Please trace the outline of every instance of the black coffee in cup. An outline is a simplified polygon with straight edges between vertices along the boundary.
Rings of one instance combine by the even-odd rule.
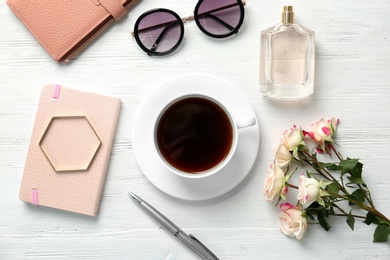
[[[200,173],[212,169],[218,165],[229,155],[233,142],[233,126],[230,118],[224,108],[214,101],[205,97],[195,96],[193,97],[185,97],[174,102],[167,107],[162,113],[157,123],[156,130],[156,139],[157,147],[161,155],[168,164],[180,171],[188,173]]]

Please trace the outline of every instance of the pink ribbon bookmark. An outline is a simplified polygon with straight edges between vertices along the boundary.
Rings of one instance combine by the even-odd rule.
[[[56,84],[54,89],[53,98],[54,99],[59,99],[60,92],[61,86],[61,85]]]
[[[36,189],[32,189],[32,204],[34,205],[38,205],[38,190]]]

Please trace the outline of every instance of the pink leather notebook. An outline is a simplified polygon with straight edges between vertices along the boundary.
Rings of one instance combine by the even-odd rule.
[[[63,62],[69,60],[113,22],[119,20],[130,8],[136,4],[138,0],[64,0],[60,1],[48,0],[7,0],[7,4],[53,58],[59,62]]]
[[[98,211],[116,129],[121,105],[120,99],[80,91],[58,85],[48,85],[43,88],[40,99],[23,175],[19,196],[21,200],[32,204],[50,207],[92,216],[96,216]]]

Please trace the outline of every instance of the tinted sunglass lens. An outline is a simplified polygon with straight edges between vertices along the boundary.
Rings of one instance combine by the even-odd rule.
[[[242,6],[241,0],[204,0],[199,2],[195,10],[195,18],[198,25],[201,30],[208,35],[214,37],[221,38],[229,36],[237,32],[243,21],[244,15],[243,4]]]
[[[164,55],[173,52],[180,44],[183,38],[184,28],[183,24],[179,16],[173,12],[165,9],[157,9],[143,14],[136,22],[134,30],[136,39],[141,48],[150,55]]]

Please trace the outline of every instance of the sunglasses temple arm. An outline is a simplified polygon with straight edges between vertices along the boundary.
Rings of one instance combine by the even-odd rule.
[[[222,10],[235,6],[237,4],[232,4],[234,5],[225,6],[221,8],[213,10],[212,10],[202,15],[208,15],[212,16],[210,13]],[[192,15],[185,17],[184,17],[180,19],[184,22],[183,23],[194,20],[196,18]],[[245,6],[246,4],[246,0],[242,0],[242,5]],[[214,16],[212,17],[217,20],[222,23],[222,20],[221,20]],[[226,24],[227,25],[223,24],[227,27],[231,27],[230,25]]]
[[[230,30],[234,30],[234,27],[233,27],[229,24],[217,17],[213,15],[208,13],[204,13],[204,14],[201,15],[207,17],[208,17],[213,19],[218,22],[222,25],[226,27],[226,28]]]
[[[171,21],[169,22],[164,23],[160,24],[159,24],[144,28],[140,29],[138,29],[138,32],[146,31],[148,30],[155,29],[161,27],[168,27],[177,23],[179,22],[177,21]],[[135,36],[135,31],[134,31],[130,33],[132,34],[130,35]]]
[[[227,9],[231,7],[235,6],[238,4],[233,4],[231,5],[225,6],[217,9],[211,10],[206,13],[200,14],[203,15],[208,15],[221,23],[225,26],[230,29],[232,29],[230,25],[226,24],[223,23],[223,21],[212,15],[210,13],[222,10]],[[187,22],[188,21],[194,20],[194,15],[190,15],[192,16],[189,16],[182,18],[183,23]],[[241,1],[244,7],[246,4],[246,0],[243,0]]]
[[[158,48],[157,47],[161,40],[169,29],[173,26],[174,26],[180,22],[178,21],[174,21],[170,23],[163,29],[154,43],[151,49],[153,51],[154,51]]]
[[[208,11],[204,13],[198,14],[201,15],[208,14],[216,12],[223,10],[228,9],[235,6],[239,5],[239,3],[235,3],[233,4],[229,4],[231,5],[224,6],[211,10]],[[244,2],[243,0],[242,3],[245,7],[246,3],[245,0]]]

